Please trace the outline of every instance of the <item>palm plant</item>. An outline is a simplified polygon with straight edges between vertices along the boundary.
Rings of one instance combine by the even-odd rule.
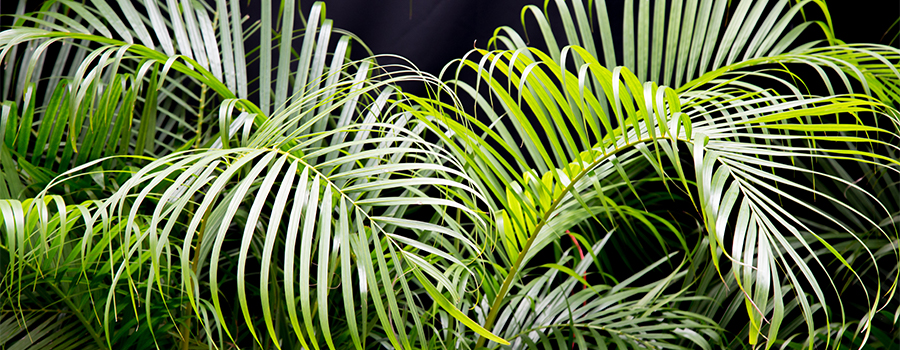
[[[837,347],[868,342],[877,315],[896,307],[898,186],[898,49],[877,45],[846,45],[834,37],[827,8],[821,1],[681,1],[625,1],[623,38],[614,41],[605,2],[554,1],[557,17],[530,5],[522,11],[537,21],[546,50],[532,48],[513,28],[500,27],[489,45],[449,64],[438,78],[406,66],[379,66],[376,58],[349,59],[357,38],[333,27],[320,2],[303,18],[292,2],[261,2],[261,21],[247,22],[237,1],[60,1],[28,14],[20,4],[15,26],[0,33],[0,62],[4,62],[0,148],[0,248],[0,344],[14,348],[506,348]],[[397,84],[412,81],[429,86],[426,97],[404,93]],[[848,290],[865,294],[849,309],[839,296]],[[565,33],[553,33],[547,19],[561,22]],[[810,34],[822,40],[797,42]],[[258,37],[259,47],[243,47]]]

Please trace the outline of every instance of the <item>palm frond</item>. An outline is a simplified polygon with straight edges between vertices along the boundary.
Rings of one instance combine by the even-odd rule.
[[[823,1],[628,0],[624,5],[622,38],[613,38],[606,1],[553,1],[558,18],[530,5],[521,14],[535,18],[545,50],[529,47],[530,37],[507,27],[498,29],[487,50],[474,50],[435,77],[402,65],[380,66],[376,57],[351,61],[351,47],[369,48],[325,18],[325,5],[317,2],[299,22],[296,3],[261,1],[259,22],[247,21],[238,1],[150,0],[82,3],[60,0],[27,14],[21,1],[13,28],[0,32],[0,61],[14,69],[3,69],[0,96],[0,324],[0,344],[16,347],[130,347],[152,343],[158,348],[447,348],[746,347],[864,346],[871,336],[886,345],[885,334],[873,331],[880,309],[893,307],[898,274],[896,206],[900,124],[900,50],[875,44],[849,45],[834,37],[829,12]],[[429,96],[408,95],[398,87],[406,82],[425,83]],[[629,249],[642,255],[621,267],[610,262]],[[849,288],[866,293],[849,304],[838,297]],[[563,33],[554,33],[549,21],[562,23]]]
[[[827,172],[790,166],[792,158],[853,159],[890,171],[897,161],[876,152],[897,147],[881,140],[897,139],[897,111],[858,91],[891,102],[885,93],[855,90],[846,82],[850,94],[815,96],[798,88],[798,79],[789,82],[770,73],[756,71],[764,62],[799,63],[825,67],[846,81],[859,69],[879,71],[853,76],[858,81],[878,82],[879,91],[899,77],[893,72],[892,49],[865,53],[874,64],[858,66],[836,56],[851,52],[862,57],[861,50],[841,47],[818,49],[806,44],[785,54],[794,36],[790,35],[771,48],[766,35],[777,35],[800,7],[792,8],[771,33],[772,19],[757,28],[755,20],[766,6],[746,0],[737,5],[735,18],[719,39],[717,25],[709,25],[706,38],[694,38],[701,65],[685,66],[687,54],[677,56],[676,85],[683,79],[691,82],[673,89],[645,81],[650,53],[629,54],[629,45],[635,45],[627,23],[648,10],[643,1],[635,13],[626,3],[625,67],[603,68],[584,30],[578,42],[575,23],[586,25],[580,4],[575,4],[575,18],[557,1],[570,45],[559,48],[542,18],[538,18],[550,53],[514,45],[510,50],[473,52],[459,63],[459,69],[471,69],[481,77],[475,87],[456,79],[451,82],[475,99],[477,114],[467,120],[479,134],[459,132],[461,142],[478,146],[468,154],[486,175],[479,175],[500,201],[494,204],[505,221],[521,221],[516,235],[507,234],[506,246],[529,250],[564,207],[589,209],[591,201],[602,200],[603,187],[599,183],[612,168],[625,184],[633,181],[619,166],[632,158],[644,158],[661,178],[680,179],[682,192],[698,191],[690,197],[703,218],[711,253],[721,248],[733,267],[730,273],[720,267],[718,252],[711,261],[721,279],[731,274],[745,299],[751,325],[750,344],[757,343],[762,323],[769,324],[767,338],[777,339],[784,315],[783,284],[796,295],[811,339],[815,332],[811,306],[804,297],[809,287],[817,302],[828,308],[823,288],[829,281],[817,281],[812,266],[825,268],[816,254],[810,264],[799,252],[813,252],[809,245],[793,246],[786,237],[798,238],[814,230],[795,219],[792,212],[782,208],[785,200],[837,224],[840,220],[784,190],[786,186],[831,201],[859,216],[852,207],[782,175],[787,171],[828,178]],[[878,281],[868,300],[870,314],[878,308],[884,289]],[[724,2],[700,4],[700,16],[725,10]],[[491,327],[507,290],[501,289],[486,322]],[[777,90],[756,85],[746,77],[767,79],[788,88]],[[494,40],[508,44],[522,41],[508,29]],[[518,277],[512,277],[524,259],[510,260],[514,266],[504,284],[507,289]],[[823,239],[817,239],[831,256],[843,262],[842,256]],[[854,148],[832,147],[832,142],[850,142]],[[757,29],[756,44],[743,45]],[[827,25],[821,23],[829,42],[833,42]],[[686,175],[692,175],[697,187],[689,186]],[[687,12],[696,11],[697,4],[689,2]],[[849,113],[853,117],[834,119],[839,113]],[[564,224],[548,231],[561,232],[567,228]],[[645,32],[637,34],[637,41],[646,41]],[[884,206],[878,206],[881,214],[890,214]],[[576,71],[566,69],[573,60]],[[598,14],[606,11],[597,3]],[[745,61],[735,60],[744,52]],[[854,238],[852,230],[841,230]],[[723,247],[734,242],[730,251]],[[688,153],[692,161],[681,158]]]
[[[443,273],[483,253],[478,243],[485,235],[484,215],[475,210],[485,201],[456,159],[428,136],[438,131],[442,114],[430,114],[396,88],[397,81],[414,80],[434,84],[438,82],[413,70],[387,72],[371,60],[349,61],[350,35],[332,40],[332,23],[324,18],[324,4],[315,4],[297,53],[290,50],[295,41],[292,6],[283,13],[281,33],[270,32],[272,17],[264,16],[261,50],[248,57],[242,47],[245,34],[256,31],[243,25],[237,2],[216,1],[217,21],[210,21],[211,7],[190,2],[144,1],[141,9],[125,1],[90,5],[68,2],[22,17],[22,26],[0,33],[0,49],[45,47],[56,42],[82,41],[75,54],[59,57],[59,66],[72,62],[79,68],[59,81],[45,111],[35,118],[32,111],[41,101],[26,93],[25,113],[19,116],[12,104],[7,105],[3,140],[17,152],[18,168],[39,169],[45,183],[38,182],[33,203],[40,203],[56,190],[87,180],[97,205],[83,211],[85,225],[58,233],[64,242],[81,242],[81,275],[88,279],[99,278],[91,264],[103,265],[108,284],[88,294],[98,308],[92,326],[100,326],[106,346],[116,345],[121,329],[113,324],[119,313],[129,309],[135,318],[161,321],[185,343],[223,342],[362,349],[374,336],[403,349],[429,338],[418,319],[420,290],[470,329],[503,343],[458,310],[460,288]],[[29,226],[10,227],[9,233],[28,238],[52,219],[25,205]],[[260,81],[247,80],[247,59],[260,61]],[[239,320],[248,326],[250,338],[239,336],[226,320]],[[14,77],[28,85],[40,72],[29,71]],[[259,83],[260,104],[250,102],[251,84]],[[23,60],[33,67],[41,65],[40,50]],[[111,162],[125,162],[124,176],[108,169]],[[81,16],[73,21],[57,14],[70,10]],[[21,192],[13,182],[6,182],[11,197]],[[262,13],[271,15],[273,3],[262,3]],[[20,266],[23,256],[11,256],[11,264]],[[334,305],[348,305],[343,313],[331,311]],[[278,80],[270,80],[272,67],[277,66]],[[36,132],[39,145],[27,144]],[[290,70],[292,60],[300,60],[298,69]],[[424,213],[421,219],[409,219],[413,213]],[[38,257],[48,252],[27,250]],[[348,321],[338,324],[333,315]]]

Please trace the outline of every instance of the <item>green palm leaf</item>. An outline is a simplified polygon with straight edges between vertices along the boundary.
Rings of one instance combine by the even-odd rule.
[[[35,99],[25,95],[25,114],[19,115],[8,105],[4,140],[18,152],[19,167],[31,167],[52,174],[38,185],[37,201],[55,189],[89,178],[101,186],[93,195],[101,199],[95,208],[86,209],[83,227],[58,234],[65,241],[81,242],[80,274],[91,280],[96,274],[91,264],[104,264],[110,284],[87,295],[102,301],[90,326],[99,326],[109,347],[119,342],[114,322],[128,308],[135,317],[182,327],[174,329],[183,344],[230,341],[247,343],[225,320],[241,319],[248,327],[253,343],[338,348],[363,348],[378,332],[397,348],[429,339],[420,323],[410,332],[407,324],[420,311],[411,282],[433,287],[423,294],[441,301],[440,306],[481,334],[501,342],[457,310],[459,288],[441,272],[482,252],[476,242],[484,233],[484,217],[475,210],[484,200],[453,156],[428,139],[439,128],[441,115],[426,113],[393,85],[411,79],[437,82],[414,71],[387,76],[371,59],[352,63],[347,57],[352,39],[345,35],[331,46],[332,23],[324,18],[324,4],[315,4],[298,52],[292,54],[294,10],[290,5],[282,15],[282,33],[260,30],[262,49],[247,58],[242,46],[245,33],[236,2],[217,1],[218,20],[209,21],[211,8],[190,2],[144,1],[142,10],[127,2],[86,5],[70,2],[22,18],[23,23],[48,27],[19,27],[0,33],[2,55],[17,47],[45,47],[55,41],[84,40],[76,55],[61,56],[58,65],[65,65],[72,56],[78,69],[60,81],[47,109],[32,122]],[[250,102],[246,60],[260,60],[260,105]],[[335,324],[331,307],[341,304],[361,304],[362,312],[352,307],[340,316],[352,321]],[[79,13],[83,22],[62,19],[63,8]],[[33,67],[41,66],[41,50],[23,60]],[[29,236],[35,228],[10,226],[10,233]],[[40,71],[11,76],[27,85]],[[49,218],[31,213],[27,221],[47,225]],[[104,169],[126,164],[125,177]],[[263,315],[251,315],[257,292]],[[425,211],[425,220],[409,220],[408,213]],[[38,133],[39,146],[29,147],[31,133]],[[269,80],[272,66],[278,66],[279,80]],[[236,299],[222,296],[225,288],[234,288]],[[441,225],[427,221],[432,214],[443,218]],[[449,265],[431,266],[435,258],[449,261]],[[293,59],[301,62],[297,71],[288,71]],[[262,13],[271,14],[271,3],[263,3]],[[271,28],[272,18],[265,15],[263,28]],[[20,189],[7,187],[9,196],[18,196]],[[103,125],[115,125],[110,138]],[[23,257],[10,256],[16,266]],[[462,218],[449,216],[451,207]],[[452,240],[456,249],[443,246]],[[41,154],[41,146],[53,152]]]
[[[847,45],[817,48],[807,44],[788,52],[796,31],[774,43],[803,3],[788,10],[781,3],[761,25],[756,23],[765,9],[763,2],[743,1],[737,5],[735,19],[720,33],[717,22],[696,22],[693,16],[707,18],[726,9],[724,2],[672,4],[672,21],[680,20],[680,8],[687,12],[684,23],[698,23],[694,31],[706,35],[679,39],[670,34],[669,41],[681,43],[685,53],[668,58],[676,61],[674,81],[667,72],[663,81],[681,86],[673,90],[643,81],[648,75],[647,64],[659,75],[660,57],[646,47],[648,32],[628,30],[630,23],[646,21],[649,8],[643,1],[634,13],[626,3],[625,66],[638,70],[636,75],[623,66],[608,70],[600,65],[581,4],[572,4],[574,15],[568,11],[569,4],[557,1],[569,44],[561,48],[538,10],[522,12],[536,14],[550,53],[513,45],[509,51],[479,51],[458,62],[460,69],[473,69],[481,78],[476,86],[457,80],[451,81],[475,99],[480,117],[467,120],[482,135],[461,132],[461,141],[477,147],[468,156],[491,172],[485,185],[502,200],[495,204],[505,222],[512,221],[514,234],[505,234],[509,254],[539,253],[548,234],[556,232],[550,243],[577,220],[553,227],[554,217],[563,215],[566,201],[587,212],[604,187],[590,184],[613,174],[599,169],[614,169],[626,186],[635,180],[619,169],[624,159],[641,158],[663,178],[679,179],[684,191],[692,191],[685,176],[691,172],[678,149],[691,153],[698,198],[691,197],[703,219],[712,253],[721,247],[729,261],[754,269],[733,267],[733,272],[722,271],[717,253],[712,260],[721,279],[732,273],[746,300],[751,326],[749,343],[756,344],[763,321],[767,324],[769,340],[779,338],[779,324],[784,318],[783,279],[799,297],[807,293],[800,280],[809,280],[816,302],[827,306],[823,287],[828,281],[817,282],[810,266],[822,265],[819,255],[812,255],[812,265],[800,255],[813,252],[808,244],[792,245],[788,240],[814,231],[781,208],[785,199],[839,225],[837,218],[784,191],[785,186],[822,196],[813,186],[794,182],[778,173],[782,170],[808,173],[814,177],[829,177],[826,172],[795,167],[772,159],[858,159],[882,168],[897,161],[865,149],[867,145],[896,149],[886,140],[897,139],[896,111],[865,95],[856,94],[848,79],[863,81],[864,93],[890,103],[892,99],[887,93],[876,93],[868,86],[890,86],[899,78],[890,59],[894,49],[883,47],[863,53]],[[756,67],[774,62],[806,64],[836,73],[844,82],[851,95],[811,96],[798,85]],[[513,259],[511,272],[490,308],[486,323],[492,326],[520,267],[527,265],[528,258]],[[811,305],[802,297],[798,298],[810,339],[815,332]],[[877,309],[883,286],[877,283],[867,301],[870,313]],[[493,42],[509,45],[522,41],[508,29]],[[654,22],[653,48],[660,48],[663,22]],[[745,77],[763,78],[788,88],[771,89]],[[823,253],[845,261],[823,238],[816,241],[827,248]],[[853,149],[823,147],[831,141],[853,143]],[[858,217],[860,213],[833,197],[824,197]],[[835,57],[850,51],[865,59],[848,60]],[[606,18],[603,4],[596,4],[600,24]],[[833,119],[837,113],[852,113],[852,118]],[[577,71],[561,68],[572,60]],[[829,25],[820,22],[831,43]],[[722,246],[736,241],[731,252]],[[536,132],[530,125],[539,125],[544,134]],[[643,152],[625,152],[634,146]],[[546,193],[560,194],[539,200]],[[881,216],[890,213],[880,205]],[[869,126],[876,117],[879,127]],[[612,46],[608,37],[601,45]],[[684,59],[695,53],[699,59]]]
[[[840,347],[851,332],[855,346],[886,335],[872,331],[878,308],[892,307],[897,275],[897,187],[899,50],[882,45],[845,45],[834,34],[824,1],[625,1],[622,38],[613,38],[606,1],[553,1],[557,17],[530,5],[521,14],[535,19],[546,50],[533,49],[513,28],[500,27],[485,50],[476,50],[445,68],[447,82],[407,67],[381,67],[374,57],[353,62],[348,55],[358,39],[333,27],[322,3],[315,3],[299,29],[295,3],[262,1],[260,22],[248,23],[237,1],[60,1],[27,14],[21,1],[13,28],[0,32],[0,60],[15,67],[3,71],[0,113],[0,292],[0,344],[15,347],[173,347],[354,348],[497,348],[711,347],[724,346]],[[412,97],[397,86],[408,81],[425,82],[436,94]],[[865,302],[848,304],[835,297],[851,287],[866,292]],[[622,250],[642,253],[623,268],[613,264]],[[472,99],[474,106],[462,106],[455,92]],[[562,23],[563,33],[553,33],[550,21]],[[243,47],[248,38],[259,39],[259,47]],[[475,72],[475,81],[462,80],[463,71]],[[683,264],[672,263],[676,253],[685,253]],[[801,44],[801,34],[822,39]],[[575,258],[582,245],[593,248]]]

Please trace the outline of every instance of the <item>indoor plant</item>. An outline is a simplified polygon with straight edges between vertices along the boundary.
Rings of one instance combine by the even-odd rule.
[[[740,1],[730,9],[725,1],[677,1],[653,8],[648,0],[626,3],[622,62],[616,60],[604,2],[555,2],[566,33],[550,33],[544,13],[533,6],[523,11],[537,18],[547,50],[530,49],[515,31],[502,27],[492,44],[450,64],[439,78],[405,68],[379,67],[373,59],[349,60],[350,36],[338,36],[318,3],[305,21],[292,6],[262,2],[261,22],[243,23],[237,2],[168,2],[49,2],[0,34],[1,59],[15,67],[5,72],[2,110],[3,234],[2,324],[11,343],[39,347],[219,347],[408,348],[541,347],[618,345],[700,347],[793,344],[841,339],[847,326],[865,339],[875,312],[893,296],[897,272],[896,194],[897,50],[886,46],[844,46],[832,36],[826,10],[822,21],[803,21],[803,10],[824,6],[822,2]],[[845,316],[844,305],[833,303],[846,284],[868,294],[862,312]],[[607,244],[643,252],[624,272],[609,269],[620,259]],[[396,85],[402,81],[423,81],[432,88],[430,96],[405,95]],[[863,164],[867,185],[858,185],[847,165]],[[298,35],[281,35],[296,22],[306,23]],[[824,41],[794,42],[806,30]],[[259,48],[242,47],[249,36],[258,36]],[[822,277],[818,266],[845,270]],[[273,75],[248,72],[248,62]],[[825,91],[808,91],[813,81]]]

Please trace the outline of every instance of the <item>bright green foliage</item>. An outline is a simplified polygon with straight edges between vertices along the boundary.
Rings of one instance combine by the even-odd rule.
[[[440,78],[406,67],[381,67],[375,57],[351,61],[350,49],[361,42],[331,25],[320,2],[303,18],[293,2],[260,1],[262,20],[251,24],[239,13],[240,1],[153,0],[80,3],[64,0],[46,3],[37,13],[18,13],[15,27],[0,32],[0,60],[3,64],[0,117],[0,345],[12,349],[158,348],[419,349],[773,348],[895,347],[898,336],[878,327],[897,324],[898,222],[900,215],[900,111],[900,50],[880,45],[847,45],[835,38],[824,1],[625,0],[623,37],[613,38],[605,1],[558,0],[521,10],[540,25],[529,37],[547,49],[535,49],[514,29],[502,26],[488,45],[448,64]],[[426,83],[429,96],[414,96],[399,89],[400,82]],[[565,32],[553,33],[548,21],[560,21]],[[798,43],[802,33],[820,40]],[[252,37],[259,47],[243,47]]]

